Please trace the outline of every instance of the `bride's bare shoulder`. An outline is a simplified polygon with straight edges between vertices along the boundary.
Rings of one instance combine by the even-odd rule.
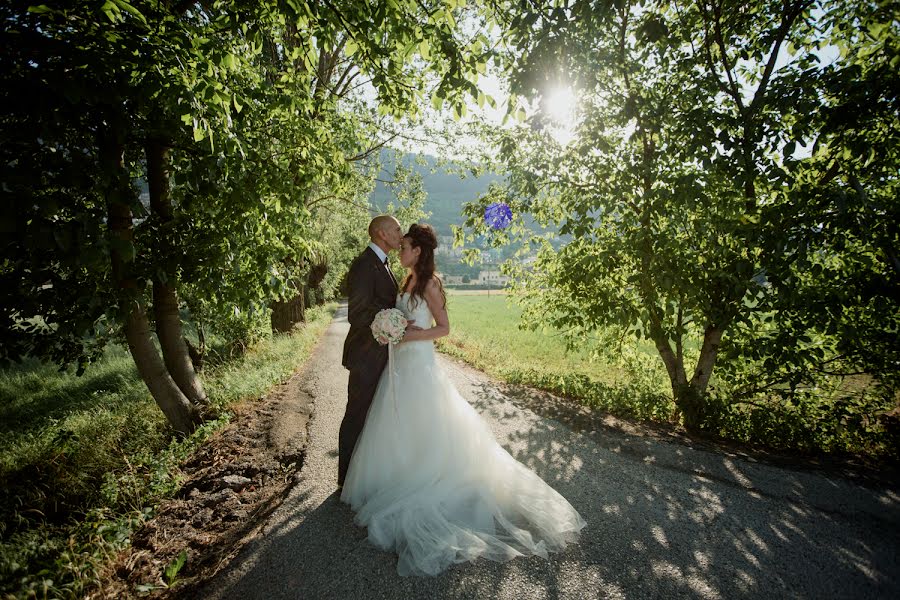
[[[428,282],[425,289],[426,294],[433,294],[438,296],[442,294],[443,290],[443,283],[440,277],[435,273]]]

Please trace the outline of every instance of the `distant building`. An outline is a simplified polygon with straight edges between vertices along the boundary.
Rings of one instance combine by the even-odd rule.
[[[440,236],[438,246],[435,251],[435,255],[439,257],[441,256],[458,258],[462,256],[463,248],[453,248],[454,236]]]
[[[459,275],[442,275],[441,277],[445,285],[459,285],[463,283],[463,276]]]
[[[492,269],[480,271],[478,278],[472,281],[471,283],[482,285],[490,285],[500,287],[507,285],[510,280],[508,276],[501,273],[500,270]]]

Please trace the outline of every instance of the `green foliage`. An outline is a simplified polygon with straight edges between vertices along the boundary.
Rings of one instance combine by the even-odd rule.
[[[83,377],[34,361],[5,369],[0,374],[0,442],[0,593],[44,597],[80,597],[97,581],[107,561],[129,543],[132,532],[151,516],[156,505],[180,489],[179,464],[227,421],[230,404],[265,394],[270,387],[287,379],[306,358],[331,319],[334,304],[311,310],[308,324],[291,335],[269,336],[243,355],[214,366],[203,374],[205,386],[222,417],[201,426],[194,434],[182,440],[173,440],[163,418],[145,389],[126,350],[113,346]]]
[[[548,391],[620,417],[666,423],[670,422],[674,405],[666,390],[668,383],[653,346],[617,334],[614,328],[594,333],[593,337],[579,339],[576,345],[567,344],[561,332],[550,329],[526,330],[521,328],[522,311],[511,296],[450,294],[447,301],[452,333],[438,342],[441,351],[464,360],[502,380]],[[703,417],[703,428],[724,438],[762,447],[816,454],[827,453],[850,454],[874,461],[897,460],[900,447],[879,419],[891,405],[865,381],[839,385],[832,390],[826,387],[768,392],[766,396],[756,395],[750,401],[736,402],[728,386],[714,380]]]
[[[228,359],[242,354],[259,342],[271,336],[270,311],[267,307],[255,306],[251,305],[250,309],[245,311],[237,306],[223,307],[222,312],[217,314],[208,308],[202,312],[203,321],[212,324],[211,331],[212,335],[220,339],[221,343],[213,346],[213,352],[219,355],[216,360]]]
[[[897,22],[887,4],[859,2],[759,2],[750,3],[576,2],[558,11],[549,4],[499,4],[495,17],[503,24],[511,89],[510,114],[525,108],[514,96],[544,100],[555,85],[574,85],[579,96],[577,137],[566,147],[553,140],[551,116],[532,101],[523,123],[487,133],[511,179],[468,207],[469,236],[487,234],[496,246],[520,241],[539,252],[534,268],[508,267],[519,283],[528,322],[545,324],[583,338],[611,327],[654,342],[671,381],[672,392],[688,426],[702,426],[707,386],[715,365],[720,392],[737,402],[778,389],[818,386],[829,377],[845,378],[861,371],[875,378],[882,407],[896,402],[900,322],[900,265],[895,250],[900,241],[898,191],[897,70],[889,68],[900,50]],[[488,232],[480,217],[485,204],[506,201],[520,218],[508,231]],[[531,234],[523,225],[525,214],[569,237],[561,247]],[[700,351],[689,358],[683,349],[692,345]]]
[[[0,169],[4,182],[0,218],[5,254],[0,266],[0,308],[1,358],[15,360],[29,355],[85,365],[104,347],[106,331],[117,327],[153,278],[191,284],[216,315],[236,305],[241,311],[294,295],[315,259],[326,255],[336,268],[327,284],[333,290],[342,274],[335,228],[355,228],[367,215],[366,199],[379,166],[369,157],[391,137],[385,130],[396,118],[415,118],[428,90],[452,105],[477,92],[474,82],[490,48],[483,35],[469,36],[456,26],[465,8],[453,4],[427,9],[414,2],[238,3],[221,0],[201,5],[148,1],[102,3],[66,0],[30,8],[27,2],[5,3],[0,10],[3,45],[11,50],[0,72],[0,99],[4,107]],[[135,180],[146,176],[145,152],[151,143],[167,147],[173,218],[150,214],[118,166],[120,148],[125,169]],[[126,205],[135,219],[134,241],[107,234],[109,208]],[[356,84],[367,79],[375,90],[377,104]],[[124,257],[118,276],[112,272],[112,254]]]
[[[704,429],[727,438],[766,447],[812,453],[851,454],[881,461],[900,458],[897,442],[879,420],[881,416],[893,403],[870,390],[851,394],[830,393],[821,389],[810,389],[787,394],[774,394],[755,399],[752,403],[735,403],[732,398],[712,394],[709,399],[709,407],[705,415]]]

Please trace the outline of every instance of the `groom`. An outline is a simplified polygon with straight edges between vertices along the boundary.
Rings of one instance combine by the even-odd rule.
[[[344,344],[342,365],[349,370],[348,401],[345,414],[340,427],[339,440],[338,488],[342,488],[356,441],[364,426],[368,410],[381,374],[388,360],[388,347],[376,343],[370,328],[376,314],[383,309],[395,307],[398,285],[388,264],[387,253],[400,247],[402,236],[401,224],[392,216],[380,215],[372,219],[368,229],[370,244],[352,263],[348,275],[349,290],[348,307],[348,318],[350,329]]]

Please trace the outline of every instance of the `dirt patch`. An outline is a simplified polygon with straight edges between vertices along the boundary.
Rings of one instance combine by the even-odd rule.
[[[245,544],[256,536],[267,519],[289,493],[303,464],[313,403],[311,395],[303,389],[304,374],[298,373],[264,398],[245,402],[236,408],[233,421],[212,437],[181,467],[186,479],[176,496],[160,505],[155,516],[133,535],[131,547],[117,559],[95,598],[149,597],[156,598],[180,596],[186,590],[216,574]],[[186,559],[177,573],[174,586],[169,588],[166,569],[177,562],[183,551]]]

